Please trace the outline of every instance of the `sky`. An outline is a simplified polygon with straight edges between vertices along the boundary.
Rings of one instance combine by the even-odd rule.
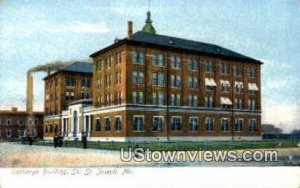
[[[158,34],[166,35],[195,40],[219,45],[264,62],[262,66],[262,122],[276,125],[287,132],[300,127],[300,78],[299,74],[300,70],[300,25],[300,0],[209,0],[205,1],[193,0],[151,0],[150,10],[152,14],[153,24]],[[147,9],[149,9],[148,0],[116,0],[112,1],[106,0],[42,0],[0,0],[0,109],[9,109],[14,105],[21,109],[25,109],[26,99],[26,72],[31,68],[38,65],[59,60],[88,60],[90,54],[113,43],[114,39],[126,37],[128,20],[133,20],[135,32],[141,30],[145,22]],[[43,110],[44,87],[43,79],[46,75],[42,73],[34,73],[34,110]]]

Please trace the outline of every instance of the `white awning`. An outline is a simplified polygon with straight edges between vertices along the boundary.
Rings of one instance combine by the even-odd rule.
[[[227,97],[221,97],[221,105],[232,105],[232,104],[231,100]]]
[[[226,99],[223,97],[221,97],[221,105],[225,105],[224,104],[226,105],[227,103]]]
[[[228,98],[226,98],[227,104],[228,105],[232,105],[232,101]]]
[[[259,90],[256,84],[254,83],[248,83],[248,90],[257,91]]]
[[[243,88],[243,82],[239,81],[235,81],[235,86],[238,85],[238,86]]]
[[[253,83],[254,90],[257,91],[259,90],[256,84],[257,83]]]
[[[213,78],[205,78],[205,86],[217,86],[217,85]]]

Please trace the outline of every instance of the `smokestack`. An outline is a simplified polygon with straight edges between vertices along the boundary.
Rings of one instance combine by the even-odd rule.
[[[48,67],[47,70],[47,75],[50,75],[51,73],[51,67]]]
[[[127,30],[128,32],[128,37],[127,35],[128,40],[131,40],[132,39],[133,29],[133,22],[132,21],[128,21],[127,27],[128,26]]]
[[[32,114],[33,110],[33,78],[31,72],[28,72],[27,75],[27,94],[26,103],[27,101],[26,106],[26,111],[30,114]]]

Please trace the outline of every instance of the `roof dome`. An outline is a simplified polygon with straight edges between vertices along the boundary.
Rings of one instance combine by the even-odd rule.
[[[145,32],[149,33],[156,34],[155,28],[154,28],[152,24],[151,13],[149,10],[147,13],[147,18],[145,22],[146,23],[143,28],[142,31]]]

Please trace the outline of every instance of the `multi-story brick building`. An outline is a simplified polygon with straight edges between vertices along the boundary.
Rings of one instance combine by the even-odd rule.
[[[92,102],[87,100],[75,102],[68,106],[68,109],[62,112],[61,121],[62,126],[61,131],[65,136],[72,138],[80,138],[82,132],[87,132],[89,140],[113,140],[117,141],[134,140],[186,140],[190,141],[212,139],[222,140],[237,139],[261,139],[261,62],[216,45],[156,34],[149,13],[143,31],[132,33],[132,22],[128,22],[128,35],[125,39],[117,40],[111,45],[90,55],[94,63],[92,92],[93,90]]]
[[[9,139],[20,138],[28,136],[42,138],[43,136],[43,112],[34,112],[30,113],[27,111],[20,111],[15,107],[14,107],[10,110],[1,110],[0,113],[0,139],[4,139],[5,140]]]
[[[90,99],[92,95],[92,64],[88,62],[81,62],[77,61],[56,71],[44,78],[45,84],[45,99],[44,106],[45,110],[44,125],[44,136],[47,137],[53,136],[56,134],[61,134],[61,115],[62,111],[67,109],[68,105],[73,102],[79,100]]]

